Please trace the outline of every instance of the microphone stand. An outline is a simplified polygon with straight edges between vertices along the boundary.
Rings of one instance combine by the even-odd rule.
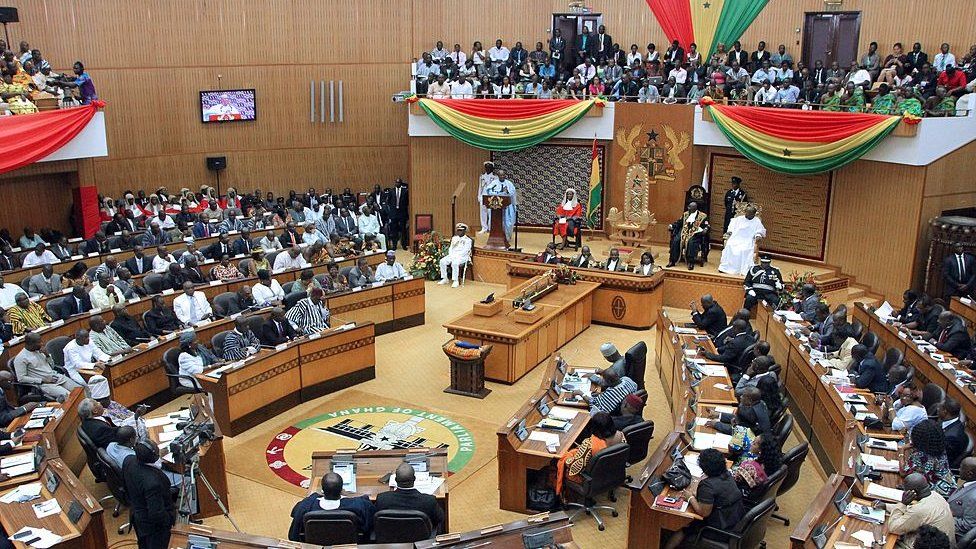
[[[519,227],[519,208],[516,204],[515,209],[514,237],[514,246],[510,248],[510,251],[519,252],[523,251],[518,247]]]

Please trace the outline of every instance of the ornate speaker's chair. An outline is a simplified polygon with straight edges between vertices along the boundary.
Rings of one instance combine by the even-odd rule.
[[[735,213],[733,218],[744,215],[746,210],[749,206],[756,208],[757,212],[757,217],[761,218],[763,209],[762,206],[754,202],[741,201],[736,203]],[[755,240],[754,259],[754,264],[759,265],[759,251],[764,240],[764,237],[760,237]],[[729,234],[727,232],[723,237],[723,244],[728,238]]]
[[[642,165],[633,165],[628,169],[625,187],[625,193],[624,208],[622,212],[614,207],[610,208],[606,219],[610,227],[610,240],[618,242],[622,245],[635,247],[646,246],[650,244],[649,227],[657,223],[654,214],[649,211],[649,202],[648,191],[649,177],[646,167]]]

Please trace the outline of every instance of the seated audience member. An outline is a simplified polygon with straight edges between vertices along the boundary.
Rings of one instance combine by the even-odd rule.
[[[234,329],[228,332],[224,340],[222,352],[224,360],[242,360],[257,353],[260,349],[261,344],[258,338],[251,330],[249,326],[243,317],[238,317],[234,322]]]
[[[738,367],[738,363],[746,348],[755,342],[752,338],[750,332],[750,327],[747,321],[739,319],[732,322],[732,335],[717,354],[706,351],[699,344],[698,351],[703,356],[709,360],[723,363],[728,369],[734,369]]]
[[[285,270],[296,269],[302,269],[310,266],[302,254],[301,247],[295,246],[276,255],[273,267],[273,271],[278,272]]]
[[[608,342],[600,345],[600,350],[601,354],[607,362],[612,365],[606,368],[608,370],[613,370],[617,377],[623,377],[627,375],[626,366],[626,360],[620,353],[616,346]],[[601,374],[606,370],[599,370],[598,373]]]
[[[579,254],[572,258],[569,265],[572,267],[584,268],[588,268],[592,266],[596,266],[597,262],[592,256],[589,246],[583,245]]]
[[[382,492],[376,496],[375,508],[377,512],[385,510],[413,510],[420,511],[427,515],[435,532],[440,531],[443,521],[443,512],[433,495],[423,494],[414,488],[415,480],[415,471],[409,463],[402,463],[397,468],[395,472],[396,489],[392,491]]]
[[[962,416],[960,416],[961,408],[959,401],[947,396],[938,407],[938,418],[941,423],[945,441],[945,449],[950,468],[958,470],[961,460],[965,457],[965,452],[968,441]]]
[[[274,230],[268,230],[264,237],[260,238],[255,249],[261,248],[260,249],[266,252],[271,252],[283,249],[283,246],[276,236],[274,236]],[[253,254],[254,249],[252,249]]]
[[[917,291],[907,290],[903,294],[903,305],[893,317],[894,325],[899,326],[916,321],[920,315],[918,308],[918,304],[920,297]]]
[[[36,234],[31,227],[25,227],[22,235],[18,241],[19,247],[23,250],[29,250],[36,247],[39,244],[44,244],[44,241],[40,235]]]
[[[609,250],[609,256],[604,266],[603,270],[614,272],[626,272],[628,269],[624,261],[621,260],[619,251],[616,247]]]
[[[103,352],[112,357],[120,356],[131,352],[132,348],[127,343],[114,329],[107,325],[104,319],[101,315],[94,315],[89,319],[90,333],[90,337],[93,343]]]
[[[93,308],[101,309],[110,308],[120,303],[124,303],[126,299],[123,293],[112,282],[112,277],[106,273],[102,273],[97,276],[97,283],[94,285],[89,293],[89,299]]]
[[[320,283],[315,278],[315,272],[311,269],[303,269],[299,275],[299,279],[294,282],[291,288],[291,292],[302,292],[307,293],[314,287],[321,287]]]
[[[231,252],[231,246],[227,232],[221,232],[218,237],[218,240],[206,248],[203,253],[206,258],[211,259],[218,259],[224,255],[229,255]]]
[[[87,385],[80,373],[80,370],[99,370],[105,367],[112,357],[97,347],[92,341],[88,330],[81,329],[76,331],[75,336],[63,348],[65,369],[69,377],[79,385]]]
[[[735,387],[735,392],[736,396],[741,396],[746,389],[750,387],[757,387],[763,378],[768,377],[777,380],[776,374],[769,369],[774,365],[773,359],[769,356],[756,356],[738,380]]]
[[[359,535],[367,536],[372,530],[373,516],[375,512],[374,506],[367,495],[348,497],[342,496],[343,481],[339,475],[333,472],[329,472],[321,479],[322,494],[314,493],[297,503],[291,513],[292,520],[287,539],[294,541],[304,541],[304,517],[307,512],[326,510],[345,510],[354,513],[358,519]]]
[[[173,308],[166,305],[165,299],[161,295],[157,295],[152,298],[152,308],[144,314],[145,327],[148,332],[155,336],[164,335],[182,329],[185,325],[176,314]]]
[[[924,339],[931,339],[941,332],[938,324],[939,316],[944,309],[941,305],[936,304],[931,296],[924,294],[919,298],[917,305],[919,311],[919,315],[914,321],[906,323],[900,326],[900,330],[905,331],[914,337],[920,337]]]
[[[25,338],[23,348],[16,356],[13,361],[13,366],[19,383],[36,385],[47,398],[61,402],[68,396],[71,390],[81,386],[68,377],[58,373],[53,368],[51,358],[42,347],[41,336],[36,333],[28,333]]]
[[[283,288],[277,280],[273,279],[268,271],[262,269],[257,272],[258,279],[258,283],[252,287],[251,292],[254,302],[257,306],[262,307],[274,304],[278,304],[284,299],[285,295]],[[285,255],[283,253],[278,255]]]
[[[815,321],[817,306],[820,302],[820,297],[817,293],[816,288],[813,284],[807,283],[800,287],[800,298],[794,304],[794,310],[800,313],[803,320],[811,323]]]
[[[146,343],[152,339],[152,335],[147,330],[141,326],[139,322],[130,315],[125,306],[120,304],[113,307],[113,320],[111,326],[125,341],[130,346],[134,346],[142,343]]]
[[[23,259],[22,266],[24,268],[33,267],[39,265],[58,263],[59,259],[49,250],[46,249],[46,244],[42,242],[34,247],[33,251],[25,255]]]
[[[286,317],[292,325],[296,332],[301,335],[309,335],[318,333],[325,329],[329,328],[329,323],[330,312],[325,303],[324,292],[320,289],[313,289],[307,297],[300,300],[290,309],[286,313]]]
[[[19,263],[13,255],[11,247],[9,243],[3,242],[0,246],[0,271],[8,271],[16,269],[18,267]]]
[[[752,316],[748,309],[743,308],[738,310],[733,316],[730,323],[726,327],[711,338],[717,350],[721,352],[723,348],[728,342],[734,334],[733,327],[736,320],[742,320],[746,322],[747,326],[746,332],[753,338],[758,337],[752,329],[750,321]]]
[[[780,389],[779,382],[775,376],[762,376],[756,385],[760,392],[760,398],[765,403],[768,414],[771,419],[778,418],[785,409],[785,405],[783,399],[783,395]]]
[[[220,263],[211,270],[211,276],[214,280],[229,281],[244,278],[244,276],[235,264],[230,261],[230,258],[226,253],[220,257]]]
[[[219,360],[213,352],[205,346],[197,342],[196,333],[187,331],[180,334],[179,339],[179,346],[180,352],[177,359],[179,370],[179,375],[192,377],[203,372],[207,368],[218,363]],[[196,387],[195,382],[181,377],[179,380],[180,384],[185,387]]]
[[[968,456],[961,460],[959,476],[963,484],[953,492],[948,501],[954,520],[956,537],[962,537],[976,526],[976,457]]]
[[[29,402],[17,407],[12,406],[6,398],[6,393],[14,390],[13,383],[14,378],[12,372],[5,370],[0,370],[0,428],[6,428],[13,419],[30,413],[40,405],[35,402]]]
[[[60,304],[57,311],[60,318],[66,319],[72,316],[78,315],[89,312],[92,308],[92,304],[85,286],[76,284],[72,289],[72,293],[61,299]]]
[[[759,495],[764,488],[769,475],[775,473],[782,465],[782,454],[779,442],[773,433],[769,432],[754,438],[750,441],[750,447],[737,457],[731,471],[733,478],[746,498],[754,494]]]
[[[645,405],[644,400],[636,394],[629,394],[624,400],[620,408],[620,415],[612,416],[614,426],[617,430],[621,430],[629,426],[643,422],[642,411]]]
[[[689,303],[692,311],[691,317],[695,327],[708,333],[709,336],[714,336],[726,328],[728,322],[726,313],[722,307],[713,298],[710,294],[705,294],[700,299],[702,310],[699,312],[698,305],[694,302]]]
[[[108,254],[110,251],[110,246],[107,237],[101,230],[95,233],[93,238],[87,241],[84,246],[84,253],[89,255],[96,254]]]
[[[171,481],[162,471],[153,465],[160,459],[158,448],[154,443],[138,442],[135,448],[135,456],[129,456],[124,460],[123,475],[131,513],[131,520],[136,533],[139,546],[149,549],[164,549],[168,544],[161,541],[167,539],[177,518],[177,512],[174,500],[171,496]]]
[[[902,364],[899,364],[891,367],[888,372],[888,376],[889,384],[892,388],[888,395],[894,399],[897,399],[903,386],[904,387],[908,381],[908,368]]]
[[[144,297],[148,295],[148,293],[143,286],[135,284],[130,271],[124,267],[120,267],[117,272],[118,276],[113,282],[117,289],[122,292],[123,297],[128,300]]]
[[[80,427],[91,440],[97,448],[106,448],[108,444],[116,440],[118,427],[109,419],[104,416],[104,408],[95,400],[91,398],[86,398],[79,403],[78,414],[82,421]]]
[[[963,357],[968,354],[972,345],[971,339],[962,318],[949,311],[943,311],[938,318],[938,324],[939,330],[930,341],[939,350],[957,357]]]
[[[240,237],[232,242],[232,256],[249,255],[255,246],[254,245],[251,238],[251,233],[249,229],[245,228],[241,230]]]
[[[893,404],[892,409],[888,412],[892,417],[891,429],[895,431],[910,431],[920,422],[927,419],[927,412],[921,402],[920,394],[911,387],[905,386],[898,393],[898,399]]]
[[[115,425],[129,424],[134,423],[134,413],[117,402],[112,399],[108,379],[101,375],[95,375],[88,379],[87,388],[88,395],[99,404],[100,404],[103,410],[103,416],[107,418]]]
[[[956,487],[956,480],[950,468],[946,453],[946,447],[944,433],[940,423],[934,420],[926,419],[916,424],[910,433],[911,448],[907,453],[902,469],[902,475],[917,473],[924,475],[931,489],[944,497],[948,497]]]
[[[152,261],[152,269],[154,273],[161,274],[169,272],[170,265],[178,263],[177,259],[171,254],[170,254],[165,246],[157,246],[156,250],[157,252]]]
[[[275,307],[272,310],[268,319],[262,324],[259,336],[261,344],[270,347],[272,347],[286,343],[294,339],[299,336],[285,316],[285,311],[280,307]]]
[[[185,282],[183,285],[183,294],[175,298],[173,302],[173,310],[177,318],[184,324],[188,326],[196,326],[202,322],[211,320],[213,317],[213,312],[205,294],[201,291],[197,291],[191,282]]]
[[[726,434],[732,434],[734,425],[749,428],[755,435],[761,435],[770,431],[771,427],[769,412],[762,398],[762,394],[757,387],[746,387],[740,396],[739,404],[734,414],[713,412],[710,414],[710,418],[707,424],[719,432]]]
[[[551,264],[557,264],[560,262],[560,258],[556,250],[556,243],[550,243],[546,245],[546,250],[536,255],[535,260],[536,263]]]
[[[6,282],[2,276],[0,276],[0,307],[9,308],[13,306],[16,302],[17,297],[22,294],[26,294],[23,288],[16,284]]]
[[[899,546],[913,547],[917,533],[923,526],[934,527],[953,540],[955,535],[955,525],[949,504],[943,496],[932,490],[924,475],[917,473],[911,473],[904,478],[902,502],[895,504],[889,503],[884,505],[890,514],[887,523],[889,533],[899,535]]]
[[[458,223],[455,228],[455,234],[451,239],[447,254],[441,259],[439,263],[441,279],[438,283],[442,285],[448,283],[447,269],[450,265],[453,282],[452,287],[458,287],[461,274],[462,266],[471,261],[472,254],[473,240],[465,234],[468,228],[464,223]]]
[[[379,249],[386,250],[387,248],[386,236],[381,231],[381,223],[373,208],[366,204],[363,208],[357,222],[357,227],[360,235],[367,237],[371,234],[378,241]],[[328,235],[322,235],[323,240],[327,239]]]
[[[663,269],[662,268],[654,264],[654,255],[650,252],[642,252],[640,259],[640,263],[634,269],[635,273],[645,276],[649,276]]]
[[[28,293],[33,296],[44,296],[51,295],[62,290],[61,274],[55,273],[52,265],[48,264],[43,266],[41,272],[32,276],[29,280],[28,285]]]
[[[614,368],[609,368],[600,373],[602,390],[595,394],[585,394],[581,391],[575,389],[571,394],[581,397],[584,402],[590,406],[591,413],[605,412],[609,414],[616,413],[626,396],[637,392],[639,388],[635,382],[628,377],[619,375]]]
[[[591,434],[576,447],[568,451],[561,456],[557,464],[555,488],[557,495],[562,495],[564,479],[580,482],[580,474],[586,467],[594,455],[606,448],[613,445],[626,442],[625,436],[615,427],[614,422],[609,413],[603,412],[598,412],[591,417],[588,425]]]
[[[81,261],[77,261],[68,271],[62,274],[62,288],[65,289],[80,285],[86,287],[91,286],[91,280],[87,275],[88,265]]]
[[[582,207],[577,198],[575,189],[571,188],[567,188],[564,193],[562,202],[555,208],[556,218],[553,228],[553,235],[562,237],[562,241],[559,247],[564,249],[568,244],[568,238],[570,230],[569,223],[575,223],[574,219],[582,217]]]
[[[873,393],[887,393],[890,389],[888,385],[887,375],[882,364],[869,351],[867,347],[861,344],[857,344],[852,347],[851,352],[852,363],[850,367],[853,375],[856,375],[854,382],[855,386],[860,389],[866,389]]]
[[[320,286],[327,293],[333,293],[349,290],[348,281],[339,270],[338,264],[332,262],[327,265],[328,273],[321,281]]]
[[[702,517],[702,521],[694,523],[682,530],[674,533],[665,545],[666,549],[674,549],[682,545],[684,539],[696,536],[705,525],[722,530],[727,530],[735,526],[746,513],[741,492],[727,466],[725,457],[715,449],[706,449],[700,453],[698,463],[705,477],[698,483],[694,493],[688,489],[682,490],[681,495],[689,504],[689,510]],[[720,535],[704,531],[701,535],[712,540]]]
[[[358,235],[358,225],[356,219],[352,216],[347,208],[340,208],[338,217],[335,221],[336,233],[343,238],[351,238],[354,236]]]
[[[374,275],[373,270],[369,265],[367,259],[364,257],[360,257],[357,261],[356,266],[351,269],[348,275],[350,287],[354,288],[359,287],[364,287],[376,281]]]
[[[385,262],[377,266],[375,273],[375,278],[377,282],[383,282],[401,279],[407,276],[407,272],[401,264],[396,261],[396,253],[391,250],[386,253]]]
[[[50,317],[41,305],[35,302],[30,301],[26,293],[21,292],[16,298],[14,306],[7,309],[7,318],[10,323],[13,336],[23,336],[26,332],[46,326],[52,322]]]

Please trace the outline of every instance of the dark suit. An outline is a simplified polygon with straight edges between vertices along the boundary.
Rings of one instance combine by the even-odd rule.
[[[727,316],[725,311],[717,302],[713,302],[711,306],[700,312],[696,312],[692,314],[692,319],[696,327],[707,332],[709,336],[715,336],[725,328],[728,324]]]
[[[737,52],[734,49],[729,52],[727,63],[731,68],[733,61],[738,61],[741,68],[748,70],[747,67],[749,63],[749,53],[744,50],[741,50]]]
[[[390,202],[391,208],[389,220],[390,220],[390,237],[388,244],[388,249],[396,249],[398,241],[404,250],[408,249],[409,232],[408,228],[409,222],[409,188],[404,184],[399,191],[399,198],[397,195],[397,188],[395,187],[391,190],[390,197]]]
[[[336,233],[341,237],[351,238],[358,234],[358,225],[351,215],[346,217],[340,216],[336,217],[335,220]]]
[[[939,350],[957,357],[964,357],[969,353],[972,343],[969,335],[961,320],[957,318],[951,321],[949,325],[934,335],[936,339],[936,346]]]
[[[288,248],[292,247],[292,237],[296,244],[301,244],[302,240],[301,236],[295,231],[290,231],[286,229],[281,236],[278,237],[279,242],[284,248]]]
[[[136,531],[139,549],[165,549],[169,547],[169,532],[176,521],[177,511],[170,490],[170,481],[163,471],[150,465],[139,463],[136,457],[133,455],[126,458],[123,464],[123,473],[133,526]]]
[[[599,62],[613,57],[613,41],[611,35],[607,34],[601,35],[597,34],[593,36],[595,45],[594,52],[594,56],[597,57],[597,61]],[[600,50],[602,44],[602,53]]]
[[[114,220],[110,221],[105,228],[106,234],[115,234],[124,231],[134,232],[138,230],[136,223],[132,220],[125,217],[122,221]]]
[[[737,368],[740,359],[746,348],[755,343],[748,332],[742,332],[728,339],[726,343],[718,354],[706,352],[703,355],[710,360],[720,362],[730,369]]]
[[[559,255],[552,255],[545,252],[541,252],[536,256],[534,261],[537,263],[550,264],[559,264]]]
[[[443,519],[443,511],[438,504],[436,499],[433,495],[423,494],[415,489],[398,489],[394,491],[384,492],[377,495],[375,505],[377,511],[390,510],[419,510],[428,516],[435,531],[438,531]]]
[[[82,421],[81,427],[93,442],[96,447],[104,449],[109,443],[115,441],[118,427],[100,419],[90,418]]]
[[[152,264],[153,258],[145,255],[141,258],[131,257],[125,261],[124,265],[130,272],[134,276],[141,274],[147,273],[152,271]]]
[[[110,247],[107,239],[100,242],[94,238],[85,242],[84,253],[89,254],[94,253],[105,254],[109,253]]]
[[[582,34],[577,37],[574,49],[575,58],[574,61],[577,65],[582,63],[587,58],[593,59],[594,55],[597,49],[597,41],[595,35],[591,34],[587,35]]]
[[[860,389],[867,389],[874,393],[887,393],[889,390],[889,383],[883,365],[873,356],[870,355],[861,360],[857,367],[857,377],[855,381],[856,387]]]
[[[6,427],[12,420],[25,414],[26,412],[23,407],[13,407],[7,400],[1,388],[0,390],[0,427]]]
[[[973,528],[976,528],[976,483],[965,486],[961,486],[949,496],[948,501],[955,523],[956,537],[962,537]]]
[[[751,54],[750,59],[750,65],[749,72],[754,72],[762,66],[763,62],[770,61],[771,55],[768,50],[759,51],[757,50]]]
[[[669,48],[661,58],[668,71],[675,66],[683,64],[685,61],[685,53],[682,47],[679,46],[675,48]]]
[[[965,427],[960,419],[956,419],[949,425],[944,428],[944,433],[946,454],[950,467],[954,469],[959,467],[960,463],[965,456],[964,454],[968,443],[968,438],[965,432]]]
[[[969,253],[962,253],[961,257],[955,254],[950,254],[944,258],[943,265],[944,292],[947,297],[969,295],[976,287],[976,256]],[[963,285],[962,289],[958,286]]]
[[[905,69],[907,74],[911,73],[916,69],[921,71],[923,65],[928,62],[928,55],[924,52],[910,52],[906,55],[907,61]]]
[[[0,271],[8,271],[13,270],[17,267],[17,263],[12,256],[5,254],[0,253]]]
[[[591,262],[595,263],[592,258],[592,256],[585,256],[585,258],[582,254],[573,258],[570,264],[573,267],[586,268],[590,267]]]
[[[287,319],[283,319],[280,323],[268,318],[262,325],[260,329],[259,338],[262,344],[268,346],[276,346],[285,343],[298,336],[291,324]]]
[[[131,346],[147,341],[152,337],[147,330],[142,327],[134,317],[117,317],[111,322],[111,327]]]
[[[204,250],[205,257],[212,259],[219,260],[222,255],[226,254],[230,256],[235,255],[232,251],[230,242],[222,243],[218,241],[213,243]]]
[[[88,312],[93,308],[88,294],[86,294],[80,299],[70,294],[59,300],[55,308],[59,318],[66,319],[72,316]]]
[[[359,520],[359,534],[368,535],[372,530],[373,523],[374,507],[367,496],[363,495],[355,497],[340,497],[338,510],[350,511],[356,515]],[[306,497],[295,505],[291,513],[292,520],[288,535],[288,539],[292,541],[304,541],[304,515],[310,512],[323,510],[318,502],[323,496],[317,493]]]
[[[233,242],[232,245],[233,255],[250,255],[252,250],[254,246],[251,240],[241,237]]]

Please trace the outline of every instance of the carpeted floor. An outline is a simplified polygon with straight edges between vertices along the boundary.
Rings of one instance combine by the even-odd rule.
[[[459,289],[427,283],[426,324],[376,338],[376,379],[299,406],[236,437],[224,439],[230,495],[229,502],[232,517],[247,532],[284,538],[288,530],[290,509],[305,491],[279,477],[269,467],[265,452],[276,433],[305,419],[356,406],[409,406],[445,416],[461,424],[475,437],[474,455],[450,478],[452,531],[461,531],[520,518],[517,514],[498,510],[496,444],[494,432],[539,385],[543,368],[537,368],[513,386],[489,383],[492,393],[482,401],[441,392],[449,385],[449,364],[439,347],[450,337],[441,325],[468,310],[473,302],[501,287],[497,286],[471,282]],[[651,442],[652,450],[673,422],[653,362],[654,330],[634,331],[594,325],[569,343],[560,351],[572,364],[603,364],[598,346],[608,340],[623,349],[643,339],[650,348],[646,382],[650,401],[644,415],[655,422],[657,435]],[[629,497],[618,498],[619,518],[606,517],[607,529],[599,533],[592,518],[582,517],[572,530],[581,547],[621,548],[625,546]],[[795,489],[780,501],[781,512],[797,522],[823,483],[824,475],[810,458]],[[779,522],[771,522],[767,537],[770,547],[788,547],[790,529]],[[134,536],[118,536],[114,529],[122,522],[106,513],[106,524],[112,546],[125,547]],[[108,493],[103,485],[95,485],[87,469],[81,478],[99,497]],[[298,470],[310,462],[310,457],[292,456],[288,449],[287,461],[295,463]],[[218,528],[232,528],[224,517],[215,517],[204,522]],[[532,234],[532,244],[541,248],[548,239]],[[177,409],[186,399],[177,399],[163,409]],[[399,257],[408,266],[410,254],[400,251]],[[785,445],[791,448],[796,442],[795,437]],[[307,441],[297,447],[315,443]]]

